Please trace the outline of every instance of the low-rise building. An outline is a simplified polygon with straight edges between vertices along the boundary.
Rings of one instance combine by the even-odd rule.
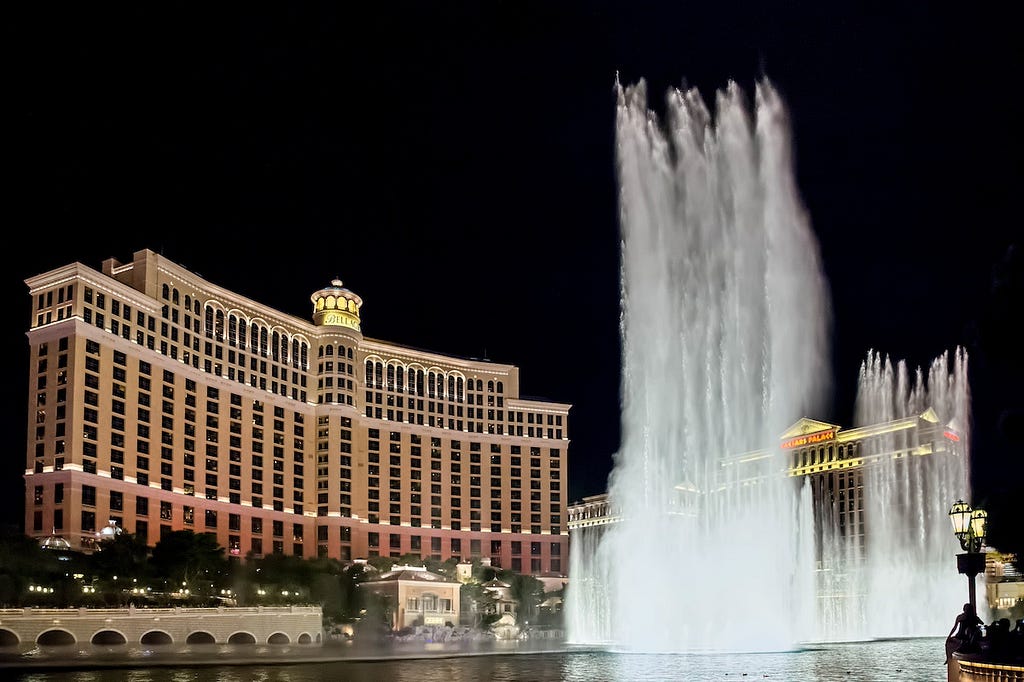
[[[461,583],[429,571],[424,567],[401,565],[359,584],[359,589],[386,599],[391,611],[391,629],[396,630],[420,625],[433,626],[455,626],[459,624]]]

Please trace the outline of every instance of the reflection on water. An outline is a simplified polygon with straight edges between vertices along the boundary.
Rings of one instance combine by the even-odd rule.
[[[256,664],[196,666],[198,659],[191,656],[161,658],[157,667],[123,667],[82,670],[33,670],[20,668],[1,671],[4,679],[22,682],[304,682],[336,681],[351,682],[476,682],[480,680],[547,682],[635,682],[685,681],[772,682],[942,682],[945,678],[943,639],[924,638],[827,645],[789,652],[746,654],[627,654],[571,649],[533,653],[528,646],[455,651],[427,651],[422,648],[390,649],[393,658],[371,660],[370,655],[382,655],[383,650],[349,649],[350,655],[338,654],[346,650],[329,646],[305,649],[304,662],[279,663],[262,661]],[[220,649],[213,660],[226,660],[229,654]],[[293,662],[302,651],[296,647],[292,652]]]

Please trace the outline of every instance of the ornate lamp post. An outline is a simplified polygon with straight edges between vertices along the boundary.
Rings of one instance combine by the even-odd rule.
[[[982,509],[972,509],[970,505],[958,499],[951,508],[949,514],[953,526],[954,532],[960,543],[964,553],[957,555],[958,572],[968,576],[969,592],[969,603],[977,614],[976,599],[975,576],[985,570],[985,554],[981,551],[986,535],[987,513]]]

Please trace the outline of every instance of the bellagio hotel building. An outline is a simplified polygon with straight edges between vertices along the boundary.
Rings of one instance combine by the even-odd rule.
[[[518,367],[422,351],[362,336],[361,298],[337,281],[312,294],[311,322],[290,316],[216,285],[149,250],[140,250],[129,263],[106,259],[100,271],[75,262],[25,280],[32,300],[26,467],[26,532],[35,537],[61,536],[85,552],[92,550],[104,532],[124,530],[154,546],[163,533],[184,529],[213,534],[229,555],[241,558],[277,553],[351,559],[414,554],[439,560],[489,558],[494,565],[533,575],[563,575],[568,567],[567,494],[568,404],[520,398]]]

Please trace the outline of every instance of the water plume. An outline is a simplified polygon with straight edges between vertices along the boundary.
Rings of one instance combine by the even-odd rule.
[[[786,464],[778,453],[762,450],[803,414],[823,409],[829,390],[829,300],[817,245],[794,181],[787,112],[770,81],[756,83],[752,111],[735,82],[716,93],[713,113],[695,89],[668,92],[664,123],[648,108],[645,82],[617,89],[616,134],[621,236],[622,441],[609,482],[609,502],[621,518],[580,553],[574,542],[571,564],[575,596],[569,609],[569,635],[574,641],[605,642],[631,651],[782,650],[806,638],[813,608],[813,544],[808,519],[814,516],[808,489],[784,475]]]

